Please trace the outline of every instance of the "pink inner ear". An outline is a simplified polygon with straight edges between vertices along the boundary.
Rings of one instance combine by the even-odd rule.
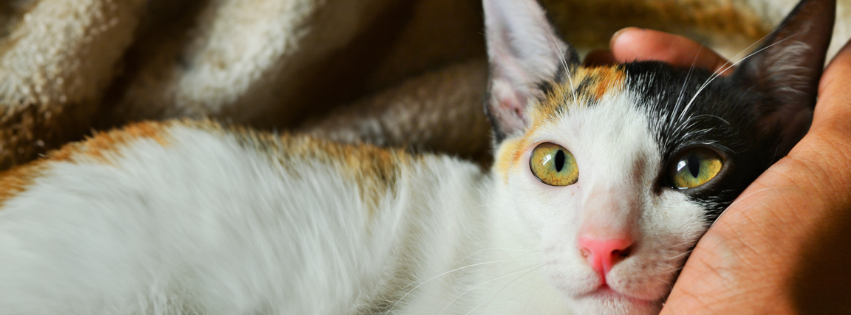
[[[504,80],[495,80],[492,90],[493,95],[498,107],[494,112],[502,123],[507,128],[502,131],[509,133],[517,130],[521,130],[525,127],[527,120],[527,115],[524,107],[526,106],[526,98],[519,94],[523,93],[510,87]]]
[[[527,111],[527,102],[535,91],[536,84],[543,80],[549,80],[555,75],[564,59],[571,60],[569,45],[555,37],[554,28],[546,18],[545,12],[538,2],[527,0],[484,0],[487,48],[491,70],[491,94],[488,105],[488,113],[499,133],[504,135],[515,134],[525,129],[530,115]]]
[[[519,119],[525,120],[525,118],[519,101],[514,93],[511,93],[511,95],[505,95],[499,98],[500,105],[508,111],[512,111]]]

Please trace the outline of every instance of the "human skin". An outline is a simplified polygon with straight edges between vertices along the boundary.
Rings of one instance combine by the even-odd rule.
[[[702,237],[685,265],[663,309],[661,314],[851,314],[851,194],[851,43],[847,43],[823,71],[811,129],[786,157],[782,158],[751,184]],[[728,62],[709,49],[683,37],[647,29],[627,28],[615,34],[610,43],[611,50],[592,52],[586,59],[586,64],[595,64],[641,60],[658,60],[686,67],[693,65],[716,71],[725,68]]]

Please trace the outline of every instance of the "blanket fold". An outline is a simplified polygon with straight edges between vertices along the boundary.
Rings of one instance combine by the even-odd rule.
[[[454,154],[486,163],[490,141],[480,101],[487,87],[480,0],[7,0],[0,4],[0,170],[29,161],[49,150],[84,137],[88,132],[121,126],[132,121],[206,117],[267,130],[299,130],[344,141],[360,141]],[[582,51],[605,46],[615,30],[630,25],[656,28],[691,36],[731,57],[764,36],[797,1],[784,0],[542,0],[564,36]],[[848,7],[851,0],[841,0],[831,57],[850,35]]]

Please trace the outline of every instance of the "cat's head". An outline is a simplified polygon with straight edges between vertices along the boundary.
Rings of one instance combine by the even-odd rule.
[[[533,0],[484,0],[491,79],[486,110],[493,124],[496,145],[494,170],[499,189],[501,206],[509,209],[519,225],[541,249],[546,279],[581,314],[649,313],[658,311],[690,250],[710,225],[743,190],[775,161],[786,155],[808,129],[833,24],[835,1],[803,0],[787,19],[728,78],[700,69],[683,69],[657,62],[640,62],[597,68],[581,68],[575,50],[557,37],[542,8]]]

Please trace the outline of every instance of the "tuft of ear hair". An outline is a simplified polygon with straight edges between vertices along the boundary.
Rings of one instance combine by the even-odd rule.
[[[749,59],[745,59],[730,79],[761,94],[765,102],[758,105],[757,112],[762,118],[759,123],[765,132],[780,130],[778,152],[784,155],[805,135],[809,128],[818,90],[819,81],[824,67],[827,50],[830,43],[835,18],[836,0],[802,0],[754,53]]]
[[[557,75],[561,72],[569,72],[579,64],[578,56],[571,46],[562,41],[547,18],[544,9],[535,0],[483,0],[485,19],[487,47],[490,69],[489,90],[485,110],[493,125],[496,144],[504,139],[522,132],[529,124],[528,107],[531,100],[543,93],[539,83],[546,81],[558,81]]]

